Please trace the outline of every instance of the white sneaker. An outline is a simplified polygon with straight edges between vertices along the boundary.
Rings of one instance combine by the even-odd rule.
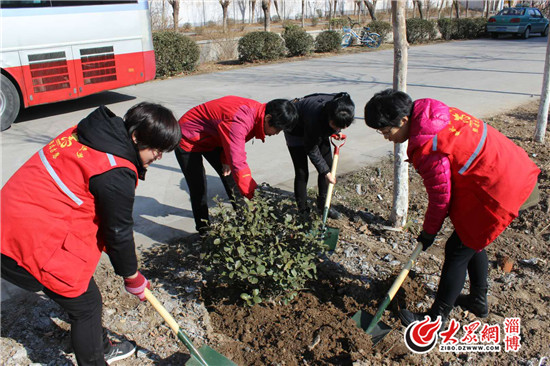
[[[113,362],[121,360],[129,357],[135,353],[137,347],[135,343],[130,341],[123,341],[119,343],[111,343],[111,350],[105,354],[105,360],[109,366]]]

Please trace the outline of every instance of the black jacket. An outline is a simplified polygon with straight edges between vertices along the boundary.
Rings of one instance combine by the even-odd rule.
[[[135,195],[136,172],[122,166],[91,178],[89,184],[90,191],[95,198],[96,212],[99,222],[99,235],[104,239],[107,253],[116,273],[121,276],[127,277],[137,272],[137,262],[133,232],[133,219],[132,214]],[[80,122],[77,127],[79,142],[96,150],[112,154],[130,161],[136,166],[140,179],[144,179],[146,170],[143,166],[138,151],[127,132],[122,118],[115,116],[106,106],[101,106]]]
[[[296,100],[295,104],[299,114],[299,121],[296,126],[289,134],[295,136],[303,136],[305,149],[312,163],[320,174],[326,174],[330,172],[330,168],[320,153],[319,146],[322,142],[328,143],[329,137],[336,132],[329,125],[329,117],[325,107],[327,102],[332,100],[336,94],[325,94],[319,93],[317,94],[312,94]]]

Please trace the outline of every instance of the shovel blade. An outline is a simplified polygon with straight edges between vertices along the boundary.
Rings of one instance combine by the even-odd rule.
[[[339,229],[337,228],[326,227],[324,232],[323,235],[323,241],[326,246],[332,251],[336,248],[338,240],[339,233]]]
[[[374,328],[368,333],[372,338],[373,346],[379,342],[388,334],[392,331],[391,327],[380,321],[374,326]],[[374,317],[370,314],[364,311],[359,310],[351,319],[355,321],[356,325],[366,331]]]
[[[208,346],[204,345],[198,351],[203,358],[209,366],[237,366],[236,364],[224,356]],[[184,364],[187,366],[204,366],[198,359],[193,356]]]

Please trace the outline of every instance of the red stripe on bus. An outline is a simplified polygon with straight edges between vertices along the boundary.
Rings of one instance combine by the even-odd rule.
[[[156,71],[154,51],[150,51],[115,55],[114,60],[115,67],[102,67],[106,65],[97,64],[96,73],[89,69],[95,65],[86,64],[83,66],[81,59],[67,60],[66,70],[56,69],[50,69],[37,72],[36,64],[33,64],[32,71],[29,65],[7,68],[3,69],[10,74],[16,82],[19,89],[22,93],[25,107],[78,98],[103,91],[141,83],[154,79]]]

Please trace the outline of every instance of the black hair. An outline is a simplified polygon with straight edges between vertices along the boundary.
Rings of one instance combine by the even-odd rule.
[[[375,94],[365,105],[364,116],[365,121],[368,126],[375,129],[380,129],[386,127],[398,127],[402,118],[411,114],[413,106],[413,102],[410,96],[406,93],[392,89],[387,89]]]
[[[297,109],[293,103],[286,99],[276,99],[269,101],[266,105],[265,115],[271,115],[271,119],[269,121],[269,125],[280,130],[288,131],[293,129],[297,123],[299,119],[299,115]]]
[[[129,135],[135,134],[136,143],[138,150],[150,148],[159,150],[163,152],[173,151],[181,139],[181,129],[171,110],[159,104],[145,102],[141,102],[128,110],[124,117],[125,125]]]
[[[325,110],[328,114],[329,120],[332,120],[335,126],[341,129],[349,127],[354,120],[355,105],[351,98],[349,94],[345,92],[341,92],[336,94],[332,100],[328,101],[325,105]]]

